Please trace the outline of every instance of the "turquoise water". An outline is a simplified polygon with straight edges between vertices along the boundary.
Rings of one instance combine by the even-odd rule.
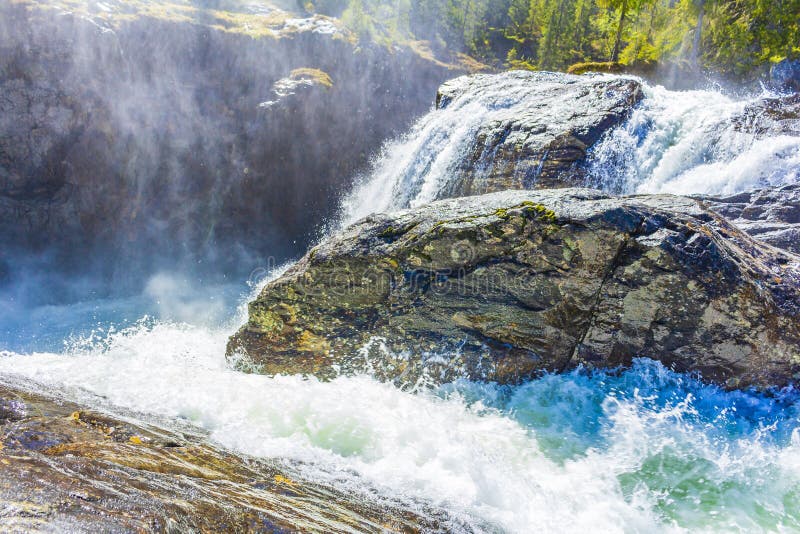
[[[342,377],[327,383],[295,376],[269,377],[231,371],[224,358],[226,338],[241,322],[249,293],[240,286],[201,288],[165,277],[153,287],[159,290],[133,298],[33,309],[20,330],[21,315],[5,316],[0,343],[0,374],[5,380],[28,379],[105,409],[125,408],[178,419],[206,428],[217,442],[241,453],[285,460],[303,477],[338,485],[370,499],[368,487],[386,498],[416,506],[421,501],[443,506],[461,521],[481,531],[524,532],[789,532],[800,531],[800,399],[791,389],[771,395],[723,391],[692,376],[674,373],[653,361],[637,359],[631,369],[605,372],[574,371],[563,375],[549,375],[515,387],[463,381],[410,393],[366,376]]]
[[[549,458],[563,466],[580,458],[614,453],[633,462],[617,473],[620,493],[631,503],[644,491],[652,510],[662,523],[692,529],[800,531],[800,407],[796,390],[786,390],[767,396],[753,392],[726,392],[695,377],[669,371],[657,362],[639,358],[630,369],[609,372],[576,370],[564,375],[550,375],[514,388],[461,383],[443,387],[441,395],[461,395],[467,402],[482,403],[525,426]]]

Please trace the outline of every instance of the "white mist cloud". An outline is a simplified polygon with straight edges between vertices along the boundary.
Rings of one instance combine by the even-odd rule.
[[[226,315],[227,308],[224,299],[217,292],[209,291],[204,291],[185,278],[171,273],[160,272],[150,278],[146,284],[143,293],[153,304],[153,308],[160,319],[195,324],[214,324]]]

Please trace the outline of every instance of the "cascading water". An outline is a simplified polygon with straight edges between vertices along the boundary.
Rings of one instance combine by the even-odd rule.
[[[761,137],[748,129],[747,124],[737,124],[747,105],[758,103],[765,95],[748,100],[734,100],[716,91],[669,91],[661,87],[647,87],[645,99],[635,110],[625,125],[610,132],[589,154],[590,185],[615,193],[730,194],[771,186],[795,183],[800,179],[800,138],[786,135]]]
[[[239,453],[297,461],[302,476],[350,488],[355,496],[365,481],[388,498],[410,503],[424,501],[444,507],[462,524],[480,531],[531,532],[712,532],[795,531],[800,529],[800,407],[794,392],[772,398],[746,392],[726,392],[643,359],[623,373],[583,372],[547,376],[512,388],[462,381],[432,390],[406,392],[366,376],[342,377],[327,383],[309,379],[241,374],[228,368],[223,354],[227,338],[242,321],[252,290],[225,304],[223,296],[242,289],[207,288],[202,292],[161,275],[142,298],[10,312],[2,317],[0,371],[6,377],[22,376],[72,393],[84,402],[107,408],[115,405],[190,422],[209,430],[217,442]],[[628,123],[613,131],[591,155],[595,179],[611,190],[713,192],[797,179],[797,143],[783,137],[763,140],[718,134],[744,105],[712,92],[673,93],[648,87],[647,98]],[[495,110],[514,110],[521,97],[512,79],[503,89],[474,100],[457,101],[424,117],[404,140],[388,145],[373,174],[353,197],[345,218],[428,200],[446,180],[449,167],[467,150],[471,132]],[[137,321],[144,312],[156,315]]]
[[[634,109],[628,121],[608,132],[587,154],[585,185],[616,193],[732,194],[762,187],[797,182],[800,178],[800,137],[788,135],[763,136],[745,123],[745,109],[771,95],[765,94],[746,99],[735,99],[713,90],[671,91],[642,82],[645,97]],[[476,135],[480,125],[530,112],[550,75],[545,72],[536,84],[513,72],[498,76],[498,82],[490,86],[458,94],[446,107],[432,111],[418,122],[407,136],[388,143],[373,163],[373,170],[344,202],[345,222],[351,222],[371,213],[416,206],[432,201],[449,185],[448,181],[465,157],[481,142]],[[536,113],[570,116],[569,103],[552,102],[546,110],[534,109]],[[474,165],[477,172],[489,172],[494,154],[487,150]],[[561,75],[551,83],[564,83]],[[600,79],[615,79],[611,75]]]
[[[438,194],[448,186],[457,168],[467,162],[476,142],[481,125],[507,120],[529,112],[548,114],[554,118],[570,111],[562,108],[531,109],[531,103],[536,101],[537,95],[547,91],[548,86],[559,87],[563,85],[563,75],[551,73],[528,73],[510,72],[490,78],[492,83],[478,85],[469,91],[458,94],[445,106],[431,112],[419,120],[408,134],[387,144],[373,163],[372,171],[344,202],[344,221],[351,222],[371,213],[422,205],[436,199]],[[477,172],[485,171],[491,161],[491,149],[484,159],[473,163]]]

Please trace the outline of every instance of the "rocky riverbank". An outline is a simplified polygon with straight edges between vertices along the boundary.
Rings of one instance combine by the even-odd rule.
[[[0,498],[3,502],[0,527],[5,532],[295,532],[384,532],[388,530],[399,532],[435,531],[450,523],[446,513],[422,505],[418,512],[408,511],[408,506],[384,501],[380,503],[297,477],[288,465],[273,461],[244,457],[215,446],[199,429],[172,421],[169,426],[142,422],[135,414],[119,415],[90,409],[67,399],[33,392],[42,388],[33,382],[25,386],[0,384]]]

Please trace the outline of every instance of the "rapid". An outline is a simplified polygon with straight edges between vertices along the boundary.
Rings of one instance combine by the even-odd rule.
[[[650,360],[636,360],[632,369],[595,373],[579,369],[563,375],[550,375],[513,387],[463,381],[432,388],[398,388],[366,376],[340,377],[330,382],[296,376],[263,376],[233,371],[225,359],[226,340],[246,319],[246,303],[262,286],[286,268],[285,264],[248,283],[209,287],[172,273],[157,274],[139,297],[31,307],[5,300],[0,312],[0,373],[4,380],[30,380],[50,390],[108,411],[121,408],[187,422],[208,430],[213,441],[240,454],[283,460],[307,479],[335,485],[369,499],[366,487],[377,488],[381,496],[413,507],[422,502],[442,507],[459,521],[450,528],[494,532],[790,532],[800,530],[800,398],[792,389],[769,395],[724,391],[691,375],[677,374]],[[679,92],[646,86],[646,96],[629,120],[606,136],[590,155],[591,184],[613,192],[729,193],[800,180],[800,144],[792,137],[761,138],[732,131],[729,119],[749,103],[714,90]],[[343,222],[374,212],[422,204],[433,198],[464,151],[472,130],[494,113],[511,111],[525,96],[511,79],[496,92],[454,102],[421,118],[405,137],[388,143],[375,161],[372,170],[343,202]]]

